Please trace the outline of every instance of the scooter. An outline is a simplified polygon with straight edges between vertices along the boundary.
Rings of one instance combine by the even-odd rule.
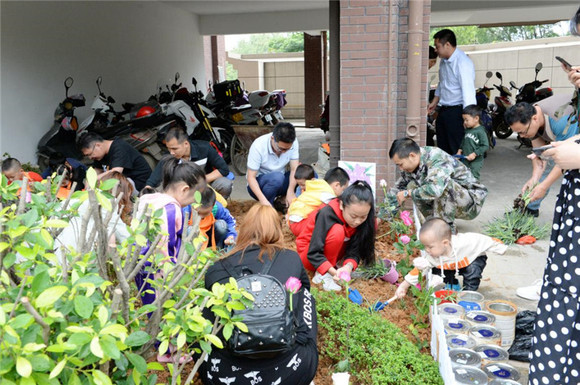
[[[37,148],[38,163],[41,170],[48,168],[50,158],[59,154],[65,157],[80,159],[84,156],[76,147],[76,132],[78,128],[78,122],[77,118],[74,114],[75,108],[85,106],[85,97],[81,94],[73,95],[69,97],[68,92],[74,82],[73,77],[67,77],[64,82],[65,90],[65,99],[59,104],[54,113],[54,123],[47,133],[40,139]]]
[[[513,105],[510,99],[512,95],[511,91],[503,85],[503,78],[500,72],[496,72],[496,76],[500,81],[500,85],[494,84],[494,87],[499,91],[500,95],[494,98],[494,108],[492,114],[492,124],[493,130],[498,138],[505,139],[512,135],[513,131],[511,129],[505,122],[504,118],[506,110]]]
[[[535,65],[535,77],[534,81],[527,83],[520,87],[516,96],[516,102],[526,102],[530,104],[533,104],[539,101],[547,98],[553,96],[553,90],[549,87],[539,88],[543,84],[549,81],[549,78],[542,81],[537,80],[538,74],[544,65],[540,62]],[[520,142],[520,146],[532,147],[531,139],[522,137],[518,134],[518,141]],[[516,83],[512,81],[510,84],[513,88],[517,89]]]
[[[476,100],[478,107],[480,107],[482,111],[481,116],[481,123],[485,128],[487,133],[490,150],[494,148],[496,143],[495,139],[493,135],[492,122],[492,118],[490,114],[488,105],[490,94],[491,88],[486,87],[487,82],[494,74],[489,70],[486,74],[486,80],[483,86],[476,90]]]

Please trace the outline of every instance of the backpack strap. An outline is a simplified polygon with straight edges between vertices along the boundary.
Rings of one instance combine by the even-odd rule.
[[[274,262],[280,251],[277,251],[271,259],[268,258],[264,263],[264,264],[260,273],[263,275],[268,275],[271,268]]]

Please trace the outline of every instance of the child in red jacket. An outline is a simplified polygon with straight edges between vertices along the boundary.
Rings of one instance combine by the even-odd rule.
[[[322,282],[324,290],[331,290],[338,291],[342,288],[336,284],[340,272],[345,271],[350,274],[358,265],[361,260],[364,265],[370,265],[375,260],[374,243],[376,230],[375,223],[374,197],[371,188],[366,182],[357,181],[343,191],[341,196],[332,200],[328,205],[320,209],[316,215],[310,215],[303,231],[296,240],[297,250],[306,269],[312,271],[317,271],[312,282],[318,284]],[[342,260],[342,267],[337,266]]]

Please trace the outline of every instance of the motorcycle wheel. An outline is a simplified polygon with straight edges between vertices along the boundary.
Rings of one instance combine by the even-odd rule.
[[[494,127],[494,131],[496,135],[499,139],[505,139],[512,135],[513,132],[511,128],[503,121],[501,121]]]
[[[230,148],[231,160],[231,164],[234,170],[238,175],[242,176],[246,174],[247,168],[247,161],[249,149],[244,146],[239,139],[237,135],[234,135],[231,144]]]
[[[524,147],[532,148],[532,144],[531,139],[527,138],[524,138],[519,135],[518,134],[517,138],[520,144],[519,148]]]
[[[219,131],[220,137],[223,145],[222,152],[224,161],[228,164],[232,163],[231,162],[231,153],[230,148],[232,143],[233,137],[235,134],[231,132],[226,129],[223,129]]]

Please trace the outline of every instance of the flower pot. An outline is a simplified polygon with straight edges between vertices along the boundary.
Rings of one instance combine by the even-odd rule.
[[[380,277],[382,280],[390,283],[395,284],[397,281],[399,277],[399,273],[396,269],[396,262],[392,261],[388,259],[383,259],[382,262],[388,269],[390,265],[390,267],[389,271],[384,275]]]
[[[342,372],[340,373],[333,373],[332,376],[333,385],[349,385],[350,374],[347,372]]]
[[[440,304],[446,303],[450,303],[451,301],[444,299],[445,298],[451,295],[456,294],[456,292],[452,290],[439,290],[434,293],[434,294],[436,298],[440,298],[441,300]]]

